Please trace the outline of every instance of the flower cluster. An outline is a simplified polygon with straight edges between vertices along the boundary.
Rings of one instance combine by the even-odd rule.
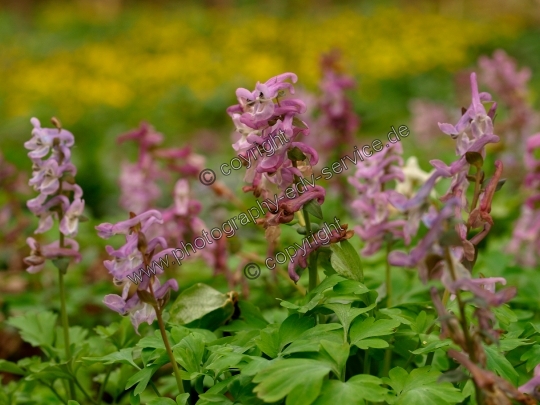
[[[28,238],[27,242],[31,249],[30,256],[24,259],[25,263],[29,265],[28,272],[33,273],[39,272],[43,267],[46,259],[73,258],[80,261],[79,247],[76,241],[71,238],[77,235],[79,222],[83,217],[84,204],[82,189],[75,182],[76,168],[71,162],[71,148],[74,144],[74,138],[71,133],[61,128],[59,121],[54,118],[52,120],[57,128],[42,128],[40,122],[37,118],[32,118],[31,122],[34,126],[31,139],[24,144],[33,163],[33,172],[29,184],[39,195],[26,203],[32,213],[39,217],[39,225],[35,233],[43,233],[52,228],[55,219],[60,222],[59,229],[61,234],[59,240],[43,246],[33,238]]]
[[[285,73],[270,79],[264,83],[257,83],[254,92],[240,87],[236,92],[239,104],[231,106],[227,110],[233,121],[240,138],[232,145],[239,155],[249,159],[248,155],[262,150],[266,152],[246,172],[245,180],[252,185],[244,187],[244,191],[252,191],[257,196],[270,197],[272,184],[276,186],[282,191],[293,183],[295,176],[301,176],[309,172],[310,167],[296,164],[305,160],[305,155],[309,156],[309,165],[315,165],[318,161],[318,153],[312,148],[296,139],[301,136],[310,134],[306,124],[297,117],[306,110],[305,104],[299,99],[280,99],[288,89],[294,95],[293,85],[285,80],[290,79],[294,84],[297,80],[297,76],[292,73]],[[289,156],[291,151],[296,151],[296,157]],[[271,146],[274,150],[266,150],[267,145]],[[286,137],[285,141],[277,136]]]
[[[531,71],[528,67],[518,70],[516,61],[507,55],[505,51],[500,49],[495,51],[492,58],[485,56],[480,57],[479,64],[481,70],[480,78],[498,97],[508,110],[508,116],[506,120],[498,124],[499,132],[505,133],[505,141],[509,144],[516,142],[519,143],[531,133],[531,126],[538,122],[538,117],[529,104],[528,97],[529,99],[528,83],[531,76]]]
[[[156,181],[163,176],[158,166],[151,153],[153,149],[163,141],[163,135],[157,132],[148,123],[142,122],[139,128],[122,135],[117,140],[118,144],[129,140],[134,141],[139,145],[138,163],[122,163],[119,181],[121,195],[120,200],[120,206],[126,210],[139,213],[152,207],[159,197],[161,193]]]
[[[130,213],[130,219],[115,224],[105,223],[95,227],[101,238],[107,239],[115,235],[125,235],[125,244],[117,250],[110,246],[105,247],[108,253],[113,259],[104,261],[104,265],[112,276],[115,285],[123,286],[122,295],[110,294],[104,297],[104,303],[111,309],[122,315],[129,314],[133,325],[137,332],[140,324],[144,322],[151,324],[156,318],[156,307],[161,308],[166,304],[171,290],[178,291],[178,284],[176,280],[170,279],[162,285],[156,275],[163,274],[163,269],[158,266],[153,266],[153,270],[149,267],[151,262],[162,258],[171,253],[173,249],[168,249],[164,237],[157,237],[147,240],[146,235],[153,224],[163,224],[162,214],[156,210],[150,210],[138,215]],[[129,297],[131,284],[129,279],[134,279],[134,272],[140,272],[145,267],[154,274],[144,278],[137,286],[137,292]],[[161,248],[158,253],[154,251]]]
[[[366,243],[362,253],[366,255],[372,255],[380,249],[389,234],[396,238],[405,239],[406,243],[410,243],[410,234],[403,231],[407,221],[400,219],[393,219],[389,204],[390,190],[387,186],[394,181],[404,181],[405,177],[401,168],[403,164],[401,143],[397,143],[385,149],[359,164],[354,176],[349,177],[349,181],[357,190],[360,196],[352,202],[351,207],[356,212],[356,217],[360,223],[355,229],[357,233]]]
[[[524,265],[534,267],[540,260],[540,159],[534,157],[536,153],[540,150],[540,132],[530,137],[527,142],[525,157],[525,164],[528,172],[525,178],[524,186],[531,194],[524,203],[521,209],[521,214],[515,226],[512,239],[509,246],[509,251],[514,254],[517,260]]]
[[[491,96],[487,93],[479,93],[475,73],[472,73],[470,78],[472,91],[472,103],[464,112],[456,125],[445,123],[439,125],[441,131],[456,140],[456,152],[458,159],[449,165],[439,160],[430,161],[435,170],[415,196],[409,199],[397,192],[391,192],[390,201],[399,210],[408,212],[410,225],[415,230],[424,215],[424,221],[430,229],[436,222],[440,227],[444,222],[434,220],[438,217],[432,208],[425,216],[426,202],[437,180],[442,177],[452,179],[449,189],[445,195],[441,197],[441,201],[446,202],[448,207],[451,200],[454,213],[453,218],[456,222],[456,231],[461,242],[455,245],[452,251],[458,261],[465,257],[467,261],[473,262],[475,255],[475,247],[485,236],[493,223],[490,215],[491,201],[499,183],[502,172],[502,162],[496,162],[495,173],[488,183],[482,187],[484,174],[480,169],[486,154],[485,150],[486,144],[498,142],[500,138],[493,133],[493,126],[492,119],[495,113],[496,107],[495,102],[487,113],[482,103],[491,101]],[[405,259],[405,255],[394,251],[390,258],[391,263],[398,266],[414,266],[427,257],[427,250],[431,244],[426,244],[421,251],[415,250],[415,255]],[[469,171],[472,166],[476,167],[475,186],[475,192],[470,207],[467,198],[467,190],[469,186]],[[483,227],[483,230],[469,241],[467,238],[468,230]],[[462,218],[463,212],[470,212],[467,223]],[[421,272],[422,279],[426,280],[428,272]]]
[[[491,102],[491,96],[487,93],[479,93],[475,73],[471,74],[472,102],[456,125],[444,123],[438,125],[442,131],[456,140],[456,152],[458,159],[449,166],[438,160],[431,161],[435,171],[416,195],[410,199],[394,191],[390,198],[391,202],[398,208],[409,213],[409,220],[416,222],[421,218],[429,230],[409,254],[397,251],[391,253],[388,259],[391,264],[404,267],[418,267],[422,281],[435,278],[440,279],[445,287],[447,296],[452,293],[457,298],[460,312],[459,317],[447,310],[434,286],[431,291],[432,299],[438,312],[441,325],[441,339],[449,338],[468,355],[451,350],[450,355],[471,371],[476,388],[482,391],[484,395],[496,397],[499,393],[494,393],[492,384],[499,384],[499,379],[488,386],[476,377],[490,378],[494,375],[485,370],[487,360],[483,345],[497,343],[502,331],[493,329],[496,321],[492,308],[502,306],[516,295],[516,289],[512,287],[496,292],[495,283],[507,284],[505,278],[472,278],[472,269],[476,260],[476,245],[487,235],[493,223],[490,213],[494,195],[500,185],[503,166],[501,161],[496,161],[494,174],[489,181],[484,181],[483,162],[486,154],[485,145],[499,141],[499,137],[493,134],[493,120],[496,104],[487,112],[481,102]],[[452,178],[449,190],[439,199],[446,204],[438,211],[426,201],[439,177]],[[471,326],[465,315],[464,301],[461,297],[463,293],[470,294],[475,305],[474,316],[476,324]],[[509,403],[507,398],[527,399],[516,388],[505,382],[510,388],[498,397]],[[467,197],[469,181],[474,181],[474,192],[470,205]],[[470,230],[483,228],[469,239]],[[468,220],[463,220],[463,212],[469,212]],[[476,168],[474,176],[468,173],[472,167]],[[456,224],[454,230],[450,228],[452,223]]]
[[[540,123],[540,117],[533,109],[530,103],[528,84],[531,76],[531,70],[527,68],[518,69],[516,61],[501,50],[496,50],[491,58],[484,56],[480,57],[479,64],[481,70],[480,78],[497,96],[506,110],[506,118],[498,123],[498,132],[502,135],[505,150],[501,154],[501,159],[504,163],[507,176],[521,179],[523,175],[523,160],[519,157],[526,153],[524,147],[528,136],[535,131]]]
[[[326,152],[333,151],[339,156],[343,155],[339,149],[345,147],[354,143],[354,136],[359,126],[360,121],[353,109],[353,105],[345,91],[356,88],[356,83],[353,78],[342,73],[339,63],[340,59],[340,54],[336,51],[324,55],[321,59],[321,65],[323,77],[319,85],[322,93],[318,101],[318,106],[321,114],[315,125],[317,133],[317,142],[320,150]]]

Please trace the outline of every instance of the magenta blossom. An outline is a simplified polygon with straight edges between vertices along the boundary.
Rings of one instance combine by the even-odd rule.
[[[393,218],[390,210],[389,199],[393,192],[387,187],[391,182],[404,180],[404,172],[400,169],[403,165],[401,144],[393,144],[390,148],[384,149],[370,158],[358,164],[358,168],[354,176],[349,177],[349,181],[357,190],[360,196],[350,204],[361,224],[354,229],[365,243],[362,253],[366,255],[372,255],[380,249],[387,235],[401,239],[405,238],[407,244],[410,238],[404,233],[405,220]]]
[[[70,149],[74,144],[74,138],[71,133],[60,128],[59,122],[53,118],[53,122],[57,128],[42,128],[38,118],[32,118],[31,121],[34,127],[31,140],[25,143],[25,147],[31,151],[27,155],[32,159],[33,167],[33,176],[28,183],[40,194],[27,202],[27,206],[33,214],[39,217],[39,225],[34,233],[43,233],[52,228],[55,219],[60,221],[60,232],[67,237],[72,237],[77,235],[80,219],[84,220],[83,212],[84,208],[84,200],[82,200],[82,189],[74,182],[73,178],[76,174],[76,168],[71,162],[71,153]],[[77,243],[71,239],[65,238],[47,245],[41,246],[34,238],[28,238],[27,241],[31,249],[31,255],[25,259],[25,263],[29,264],[28,272],[36,272],[41,270],[45,259],[56,259],[66,257],[71,257],[80,260]]]
[[[309,134],[309,130],[304,122],[298,116],[306,111],[306,105],[299,99],[283,99],[287,90],[294,94],[294,86],[285,80],[291,79],[294,84],[298,78],[292,73],[286,73],[270,79],[264,84],[257,83],[255,90],[237,89],[238,104],[228,108],[227,112],[231,117],[240,137],[233,145],[239,156],[249,167],[244,180],[252,184],[244,187],[244,191],[253,191],[256,196],[267,198],[275,192],[281,193],[294,183],[296,176],[301,176],[302,172],[298,170],[296,166],[300,166],[304,160],[309,160],[309,165],[315,165],[318,161],[318,155],[315,150],[297,139],[298,137]],[[297,157],[292,161],[290,155],[294,150]]]
[[[145,233],[153,225],[162,221],[161,214],[154,209],[137,215],[131,215],[131,219],[114,224],[106,223],[95,227],[99,236],[106,239],[114,235],[120,234],[125,235],[125,244],[117,250],[110,246],[105,247],[114,260],[105,260],[104,264],[111,274],[116,285],[123,285],[123,291],[121,296],[112,294],[105,297],[104,302],[111,309],[123,315],[129,314],[133,325],[138,334],[138,326],[143,322],[152,323],[156,318],[155,305],[163,306],[171,289],[175,291],[178,290],[178,283],[174,280],[169,280],[161,286],[157,277],[164,272],[162,259],[171,253],[173,249],[168,249],[164,237],[155,237],[148,240]],[[129,297],[130,281],[134,282],[137,280],[137,293]],[[146,297],[153,297],[149,302]]]

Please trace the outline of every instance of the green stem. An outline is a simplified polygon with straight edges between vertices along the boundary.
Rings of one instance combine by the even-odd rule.
[[[178,388],[180,394],[184,393],[183,383],[177,363],[172,351],[169,341],[167,337],[164,323],[162,317],[161,308],[156,308],[156,313],[159,326],[162,338],[166,348],[167,352],[173,368]]]
[[[317,287],[318,283],[318,274],[317,263],[318,253],[319,252],[315,251],[310,255],[308,264],[309,270],[309,291],[313,290]]]
[[[39,380],[42,384],[49,388],[53,393],[63,404],[67,404],[67,401],[59,395],[59,394],[53,386],[52,384],[50,385],[41,380]]]
[[[102,384],[99,390],[97,401],[98,403],[102,403],[102,398],[107,384],[112,370],[112,365],[108,370],[103,383]]]
[[[387,377],[391,366],[392,356],[392,347],[393,341],[390,346],[386,349],[385,353],[384,362],[383,373],[383,377]]]
[[[391,266],[388,259],[392,248],[392,242],[388,241],[386,245],[387,249],[386,260],[386,284],[387,296],[386,307],[390,309],[392,302],[392,291],[391,270]],[[390,369],[392,357],[392,348],[390,345],[385,352],[383,372],[383,376],[387,376]]]
[[[363,373],[366,374],[370,375],[371,363],[371,358],[369,355],[369,349],[367,349],[365,350],[364,359],[364,369]]]
[[[474,343],[470,334],[469,329],[468,323],[466,318],[465,305],[463,302],[459,289],[455,289],[455,294],[459,309],[460,313],[460,321],[464,336],[466,344],[468,349],[467,351],[470,358],[474,363],[477,363],[477,357],[475,353],[475,348]],[[454,268],[452,259],[449,247],[445,247],[445,258],[448,264],[450,270],[451,276],[454,282],[458,279]],[[475,393],[476,399],[478,405],[484,405],[484,399],[482,391],[473,379],[475,389]]]
[[[386,304],[387,308],[391,308],[392,292],[391,271],[391,266],[388,259],[392,246],[392,242],[388,240],[387,245],[386,266],[386,280],[387,300]]]
[[[59,269],[59,283],[61,310],[61,318],[63,330],[64,343],[65,349],[66,361],[68,362],[68,366],[71,370],[71,366],[69,363],[71,360],[70,342],[69,333],[69,323],[67,315],[66,306],[65,286],[64,279],[64,275],[63,271]],[[70,399],[76,400],[76,393],[74,384],[73,380],[69,380]],[[60,239],[60,246],[62,246],[63,239],[62,235]]]
[[[76,378],[74,378],[74,381],[77,386],[87,399],[95,405],[98,405],[98,403],[93,399],[91,397],[84,389],[80,384]]]
[[[152,381],[150,381],[149,384],[154,392],[158,397],[162,397],[162,396],[156,386],[154,382]]]

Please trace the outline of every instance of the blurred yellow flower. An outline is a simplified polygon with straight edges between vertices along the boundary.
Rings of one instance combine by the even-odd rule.
[[[352,11],[339,11],[323,14],[304,14],[282,17],[247,14],[241,10],[209,10],[194,8],[164,10],[152,7],[122,11],[112,19],[100,19],[80,6],[50,3],[36,18],[37,27],[32,34],[38,36],[40,46],[36,48],[37,37],[14,37],[3,45],[4,63],[0,64],[1,87],[0,96],[7,102],[0,106],[0,114],[9,117],[27,115],[39,104],[51,105],[63,119],[75,119],[89,107],[101,105],[122,109],[134,104],[141,108],[150,108],[171,91],[189,91],[195,100],[203,101],[211,99],[221,90],[230,91],[236,85],[246,86],[286,71],[297,72],[303,85],[313,89],[319,78],[318,62],[320,54],[334,48],[340,48],[352,74],[375,80],[420,73],[436,67],[455,69],[469,63],[467,49],[516,34],[520,27],[519,21],[498,24],[497,30],[492,29],[493,21],[472,21],[428,13],[411,12],[392,8],[380,8],[368,16]],[[76,39],[70,40],[70,32],[75,32]]]

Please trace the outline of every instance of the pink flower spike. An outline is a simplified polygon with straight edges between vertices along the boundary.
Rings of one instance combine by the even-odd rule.
[[[155,218],[157,223],[162,223],[162,215],[159,211],[155,210],[149,210],[128,220],[122,221],[116,224],[106,223],[100,224],[94,228],[98,231],[98,235],[102,238],[107,239],[113,235],[122,234],[127,235],[131,233],[131,228],[132,228],[140,223],[143,228],[150,219]]]

